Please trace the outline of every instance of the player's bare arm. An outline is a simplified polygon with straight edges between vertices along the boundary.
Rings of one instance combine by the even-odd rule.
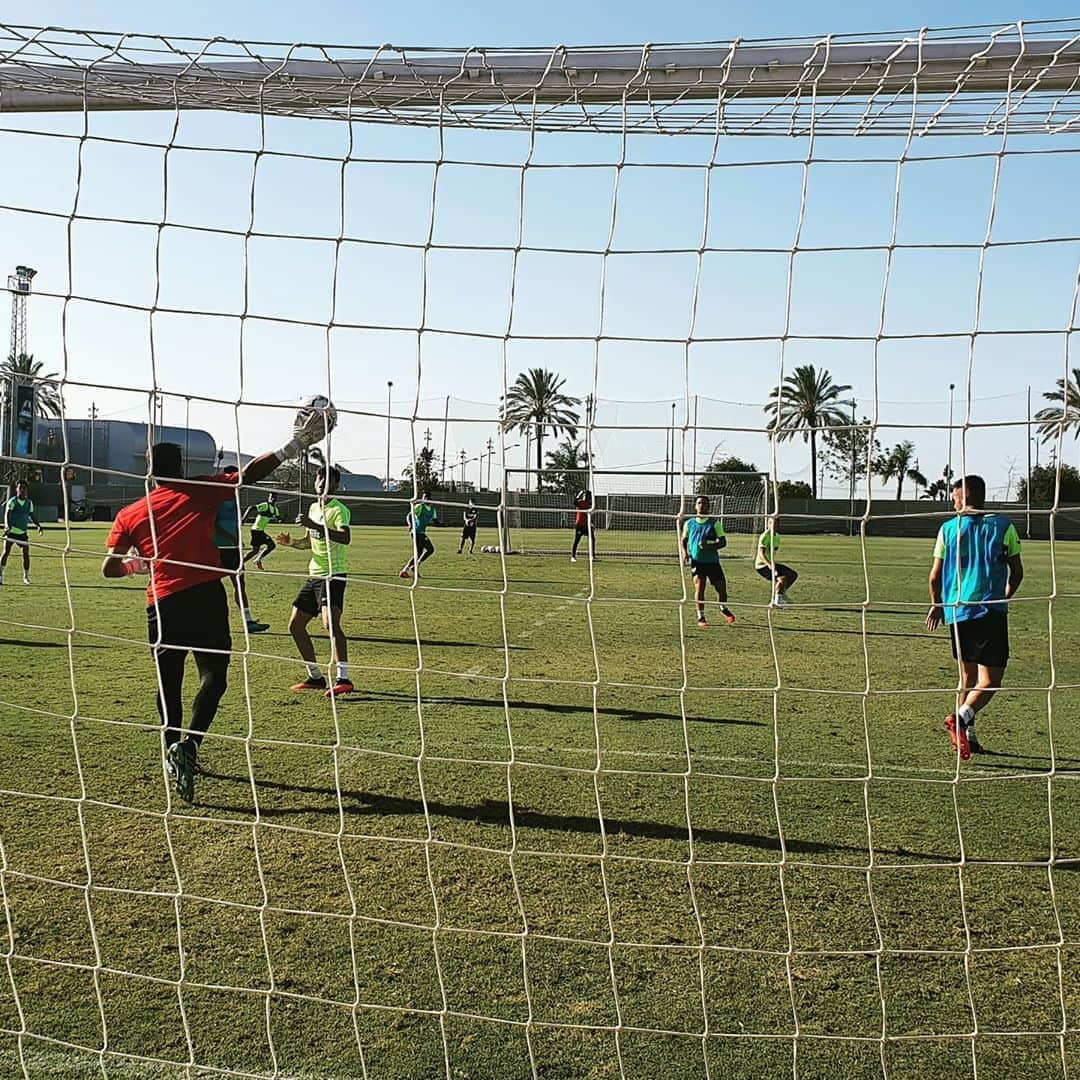
[[[926,617],[925,624],[929,630],[935,630],[943,621],[944,614],[941,601],[943,560],[936,557],[933,561],[929,578],[929,589],[932,605]]]
[[[1008,600],[1017,592],[1024,577],[1024,572],[1021,555],[1017,554],[1009,557],[1007,561],[1009,570],[1009,577],[1005,592],[1005,599]]]

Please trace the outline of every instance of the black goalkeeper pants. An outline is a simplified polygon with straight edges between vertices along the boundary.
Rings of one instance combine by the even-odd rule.
[[[226,688],[231,645],[226,592],[220,580],[213,580],[173,594],[147,608],[148,637],[154,656],[159,682],[157,705],[168,747],[178,742],[182,735],[183,708],[182,693],[187,654],[193,653],[200,680],[193,702],[188,735],[197,747],[213,719]]]

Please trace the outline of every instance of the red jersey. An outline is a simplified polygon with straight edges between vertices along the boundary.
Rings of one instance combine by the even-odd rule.
[[[214,521],[222,502],[235,496],[238,477],[230,472],[208,477],[162,481],[146,496],[122,509],[117,515],[107,541],[108,547],[124,554],[134,545],[144,559],[151,560],[151,579],[147,589],[148,606],[175,593],[223,576],[219,552],[212,539]]]
[[[576,512],[574,522],[575,527],[587,527],[589,523],[589,516],[585,512],[589,507],[589,501],[583,499],[575,501]]]

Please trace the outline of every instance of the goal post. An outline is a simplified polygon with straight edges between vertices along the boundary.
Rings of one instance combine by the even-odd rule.
[[[682,522],[693,513],[697,495],[710,497],[710,514],[719,519],[728,538],[723,557],[754,557],[756,541],[768,515],[769,479],[765,473],[709,471],[695,474],[654,471],[596,469],[573,476],[583,486],[572,491],[544,486],[550,474],[532,469],[510,469],[505,471],[504,490],[505,507],[502,543],[508,553],[531,555],[566,555],[571,546],[577,512],[576,493],[591,486],[592,506],[585,511],[597,536],[597,554],[612,557],[679,558]]]

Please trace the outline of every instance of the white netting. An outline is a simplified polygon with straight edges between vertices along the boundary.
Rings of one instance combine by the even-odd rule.
[[[34,546],[34,587],[4,581],[0,617],[1,1072],[37,1075],[454,1076],[1070,1075],[1075,1069],[1077,962],[1076,640],[1071,469],[1079,218],[1075,207],[1080,27],[1056,22],[859,37],[578,50],[445,50],[273,45],[0,26],[0,261],[33,265],[31,367],[11,381],[5,422],[23,384],[55,398],[21,456],[5,426],[4,479],[29,472],[39,508],[60,507],[65,521]],[[164,776],[140,592],[99,579],[105,520],[146,490],[143,452],[157,438],[177,442],[198,472],[279,445],[299,395],[327,393],[340,415],[325,455],[347,466],[341,496],[354,513],[346,624],[357,695],[315,703],[287,689],[302,673],[285,625],[305,564],[279,549],[247,584],[271,634],[234,630],[231,687],[207,740],[195,806],[183,805]],[[957,666],[921,629],[932,537],[950,511],[949,480],[971,471],[1008,500],[1023,478],[1029,578],[1014,609],[1014,664],[980,727],[992,753],[966,764],[950,754],[940,720],[955,707]],[[674,552],[679,519],[699,482],[721,483],[719,515],[748,556],[778,495],[782,559],[800,571],[793,613],[770,607],[771,586],[738,561],[726,568],[734,624],[697,629],[691,582],[674,562],[602,559],[620,532],[630,553]],[[601,559],[570,568],[526,554],[570,546],[570,507],[535,484],[592,477]],[[420,580],[397,576],[414,548],[404,522],[426,489],[440,517]],[[314,459],[269,478],[290,518],[310,501]],[[453,557],[470,499],[491,559]],[[547,398],[515,413],[518,376],[554,371]],[[1058,379],[1066,423],[1032,417]],[[828,372],[824,409],[807,408],[805,385]]]

